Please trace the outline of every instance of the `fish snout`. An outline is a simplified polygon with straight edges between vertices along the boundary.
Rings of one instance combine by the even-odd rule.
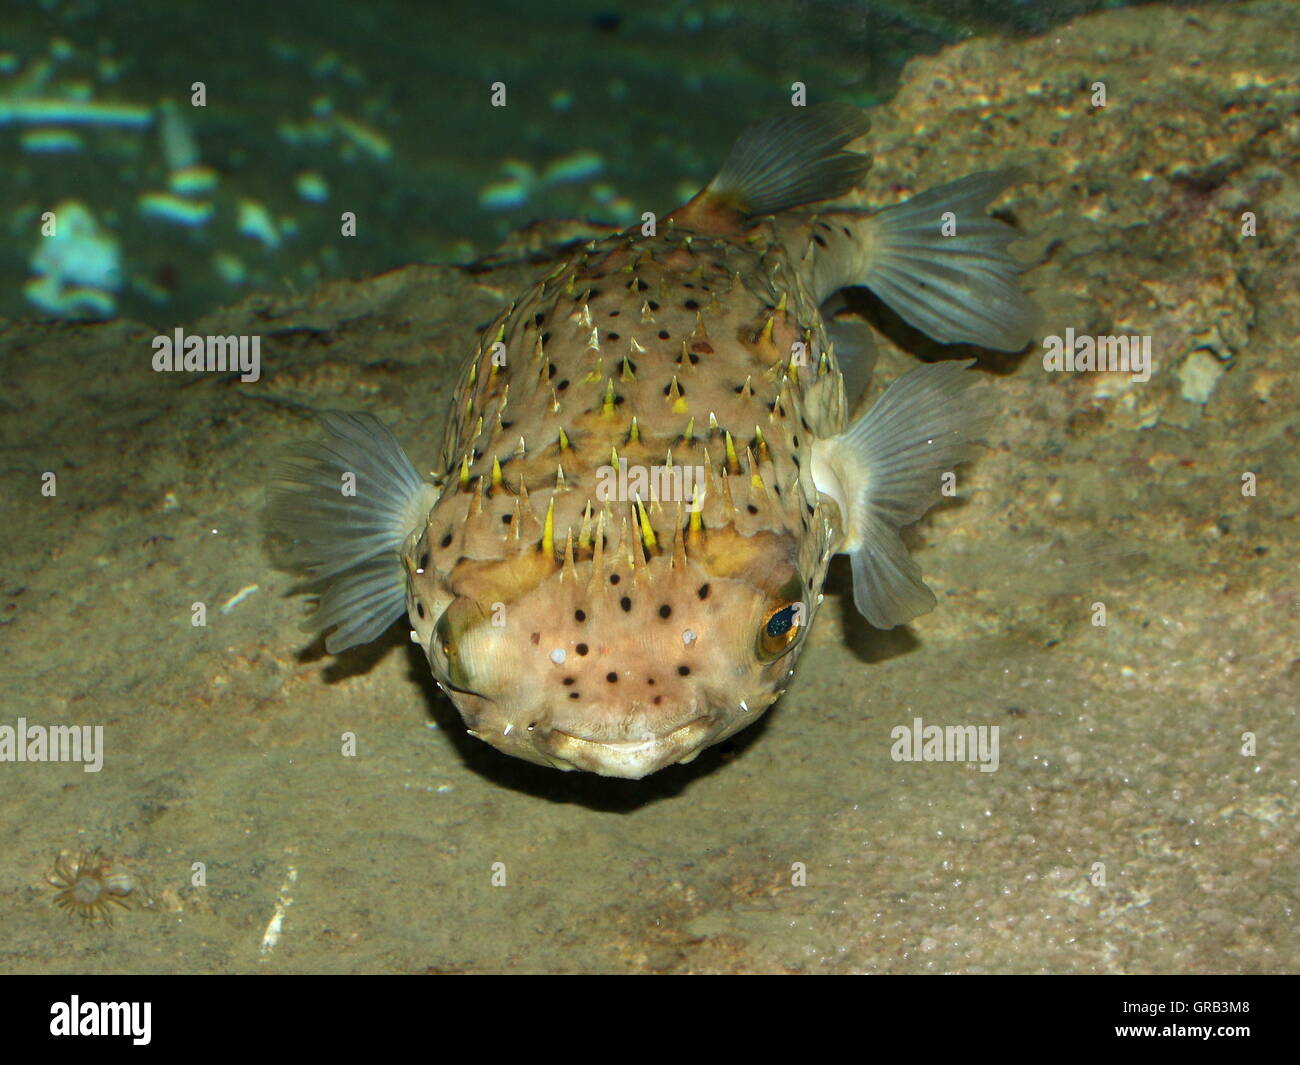
[[[568,768],[577,768],[605,776],[638,779],[669,765],[691,761],[709,744],[720,729],[720,724],[705,714],[695,716],[681,724],[655,730],[645,727],[623,730],[613,735],[587,735],[559,728],[550,728],[539,739],[550,757]]]
[[[672,764],[689,761],[722,734],[727,723],[707,710],[687,704],[672,710],[657,708],[652,716],[634,708],[591,715],[572,713],[568,709],[537,706],[527,711],[516,704],[508,710],[499,702],[459,692],[451,693],[471,734],[510,755],[564,770],[578,769],[607,776],[637,779]]]

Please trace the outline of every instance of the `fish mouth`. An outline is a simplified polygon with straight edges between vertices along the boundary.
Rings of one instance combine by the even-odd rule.
[[[552,728],[546,738],[546,752],[551,759],[563,763],[559,768],[578,768],[605,776],[633,779],[639,779],[670,764],[691,761],[707,743],[713,728],[709,717],[704,714],[662,735],[650,733],[638,738],[619,740],[589,738]]]

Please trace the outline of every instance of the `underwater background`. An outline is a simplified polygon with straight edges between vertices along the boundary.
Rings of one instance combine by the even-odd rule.
[[[24,972],[1295,972],[1300,572],[1296,566],[1300,198],[1300,8],[1284,0],[1191,5],[1061,2],[362,2],[0,1],[0,373],[0,442],[8,547],[0,598],[0,879],[7,905],[0,970]],[[870,299],[854,306],[877,334],[882,382],[924,359],[975,356],[1003,404],[968,492],[926,517],[910,540],[941,605],[906,628],[876,633],[856,618],[846,572],[833,576],[797,682],[765,720],[685,765],[636,783],[561,773],[513,761],[468,737],[404,630],[335,659],[298,629],[304,609],[262,518],[268,474],[283,449],[313,435],[316,412],[341,407],[376,413],[425,464],[434,462],[456,376],[482,325],[556,260],[558,244],[672,209],[707,181],[741,128],[788,105],[796,81],[809,97],[874,108],[867,202],[880,206],[969,172],[1016,164],[1025,174],[997,211],[1023,231],[1024,278],[1051,334],[1150,336],[1152,377],[1048,373],[1039,344],[1018,355],[947,349],[918,337]],[[174,331],[262,337],[262,379],[151,372],[151,338]],[[918,720],[1000,726],[999,771],[891,758],[892,730]],[[103,727],[101,768],[5,756],[19,724]],[[47,211],[61,218],[56,242],[41,233]]]
[[[361,3],[135,0],[129,3],[4,0],[0,71],[0,128],[12,161],[0,174],[0,195],[11,237],[0,250],[0,314],[93,317],[116,313],[151,322],[192,318],[254,290],[290,292],[330,278],[363,276],[422,261],[471,261],[491,252],[513,231],[537,219],[580,218],[627,226],[649,204],[664,212],[698,190],[740,128],[784,104],[793,81],[813,79],[812,97],[872,105],[889,94],[906,59],[983,32],[1030,33],[1072,14],[1109,6],[1092,0],[1053,3],[895,2],[719,3],[478,2],[455,0]],[[32,281],[43,275],[31,229],[43,208],[70,200],[86,210],[85,269],[99,297],[68,298]],[[363,215],[356,235],[340,248],[337,215],[348,207]],[[490,84],[508,83],[508,106],[484,109]],[[204,81],[210,98],[203,107],[190,106],[193,82]]]

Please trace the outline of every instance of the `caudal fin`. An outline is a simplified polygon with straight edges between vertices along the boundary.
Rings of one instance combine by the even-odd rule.
[[[321,416],[328,438],[285,460],[277,472],[278,485],[272,491],[270,516],[274,528],[303,545],[302,566],[312,576],[327,584],[316,613],[305,624],[310,631],[334,630],[325,640],[331,654],[377,638],[405,610],[405,577],[400,553],[408,534],[424,522],[438,495],[436,487],[423,481],[389,430],[370,414],[333,412]]]
[[[856,607],[873,626],[887,628],[902,624],[934,607],[936,601],[899,536],[899,530],[921,517],[941,497],[941,477],[969,455],[972,438],[979,432],[989,413],[977,387],[978,376],[964,372],[973,361],[921,365],[892,383],[876,403],[842,434],[813,444],[812,473],[817,489],[837,500],[845,527],[845,542],[840,549],[851,556]]]
[[[873,216],[866,275],[856,280],[878,295],[909,324],[942,343],[964,342],[995,350],[1018,351],[1031,339],[1037,324],[1037,309],[1017,284],[1018,265],[1006,251],[1006,245],[1020,236],[1013,228],[986,214],[988,204],[1015,179],[1014,171],[981,172],[919,194]]]

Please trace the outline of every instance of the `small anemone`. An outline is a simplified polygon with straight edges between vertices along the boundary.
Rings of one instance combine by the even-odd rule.
[[[96,849],[88,852],[82,852],[74,858],[66,852],[60,854],[55,863],[53,872],[47,879],[57,890],[53,900],[54,905],[89,922],[101,919],[108,924],[112,923],[112,903],[129,909],[127,898],[135,888],[134,878],[125,873],[112,873],[111,862]]]

